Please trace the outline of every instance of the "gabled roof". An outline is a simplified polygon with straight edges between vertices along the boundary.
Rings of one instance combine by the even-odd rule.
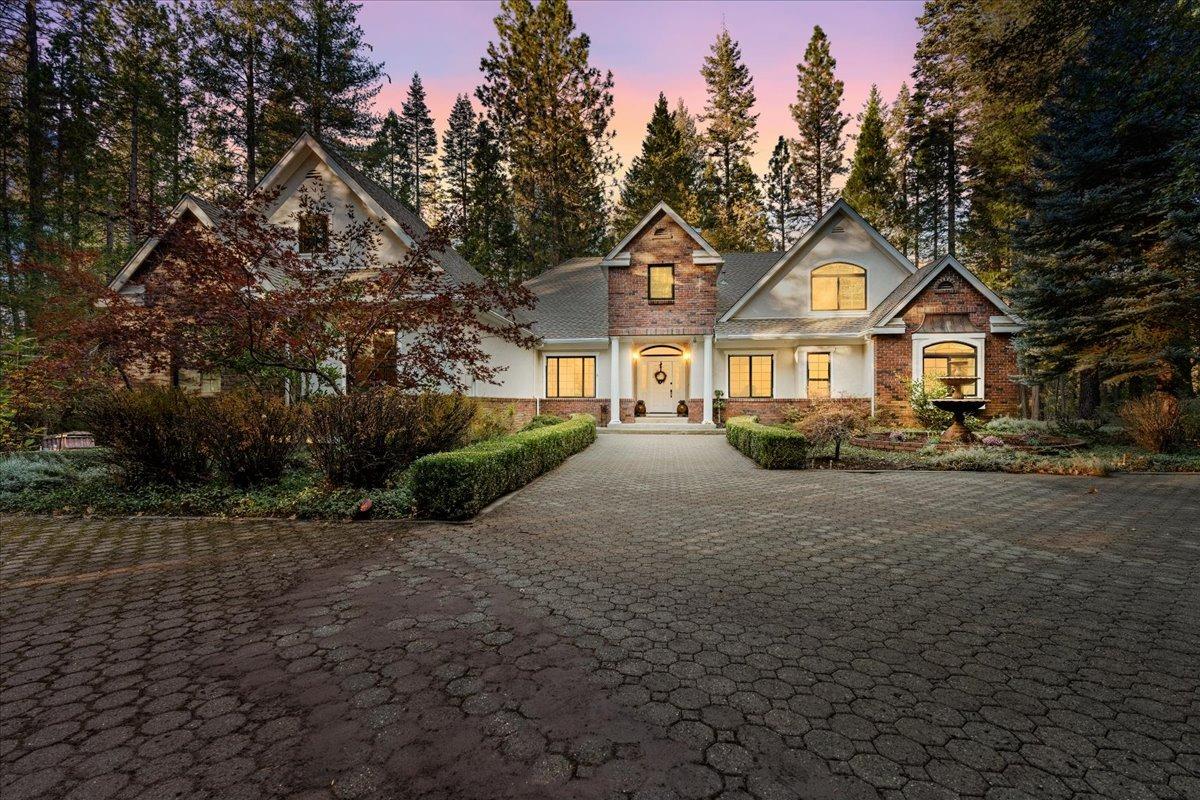
[[[282,181],[297,158],[303,157],[306,150],[312,151],[357,195],[360,201],[409,247],[429,231],[429,226],[409,207],[395,198],[374,180],[358,169],[335,146],[305,131],[260,182],[258,188],[269,188]],[[450,280],[458,284],[483,282],[483,277],[452,247],[438,254],[438,260]]]
[[[974,288],[996,307],[1000,313],[1011,318],[1015,324],[1022,325],[1022,320],[1015,314],[1008,304],[969,270],[964,267],[954,256],[946,255],[930,266],[926,266],[900,283],[871,314],[867,325],[869,329],[882,327],[893,317],[900,313],[940,274],[948,268],[957,272]]]
[[[781,252],[732,252],[724,254],[725,262],[717,276],[717,313],[718,319],[727,311],[774,266],[782,254]]]
[[[170,230],[185,214],[189,213],[207,228],[212,229],[222,213],[220,208],[194,194],[189,193],[184,195],[169,214],[166,223],[166,230]],[[137,272],[138,269],[153,252],[161,241],[162,236],[149,236],[109,283],[108,289],[119,292]]]
[[[699,232],[688,223],[664,201],[660,201],[640,221],[603,259],[602,265],[606,267],[620,267],[629,266],[630,256],[624,249],[661,213],[665,213],[695,241],[699,249],[692,254],[696,264],[711,264],[718,265],[722,263],[722,256],[703,237]]]
[[[537,305],[530,314],[534,320],[532,327],[534,333],[548,340],[604,338],[608,336],[608,292],[606,276],[599,257],[582,257],[568,260],[525,282],[524,286],[537,296]]]
[[[731,339],[777,338],[795,336],[861,337],[867,320],[866,316],[818,318],[760,318],[751,319],[741,318],[715,323],[715,333],[718,338]]]
[[[875,243],[902,268],[911,273],[917,272],[917,268],[868,222],[844,200],[839,198],[809,229],[805,234],[801,237],[734,303],[719,317],[720,321],[727,321],[783,270],[794,255],[812,243],[839,214],[844,214],[863,227]]]

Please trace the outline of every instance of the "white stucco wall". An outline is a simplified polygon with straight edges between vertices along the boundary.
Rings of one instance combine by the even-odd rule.
[[[868,358],[865,343],[843,344],[806,344],[759,342],[752,344],[731,344],[718,348],[714,354],[714,387],[729,396],[728,373],[728,356],[733,355],[774,355],[774,397],[784,399],[807,398],[807,354],[811,352],[829,352],[831,357],[831,398],[858,398],[869,397],[871,393]]]
[[[821,236],[796,253],[780,273],[735,314],[734,318],[816,318],[865,315],[883,300],[910,273],[895,261],[871,236],[865,228],[845,214],[839,213],[825,229]],[[812,312],[810,294],[812,269],[833,262],[849,263],[862,267],[867,271],[867,310]],[[839,225],[845,230],[840,234],[831,232]]]

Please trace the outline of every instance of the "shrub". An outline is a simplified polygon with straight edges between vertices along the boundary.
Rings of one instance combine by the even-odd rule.
[[[99,445],[105,446],[110,460],[131,484],[177,484],[195,481],[206,474],[207,465],[204,450],[205,422],[199,399],[175,389],[145,388],[134,390],[107,391],[90,398],[84,410],[85,418]]]
[[[1006,416],[997,416],[987,421],[983,426],[984,430],[1000,433],[1012,433],[1016,434],[1027,433],[1044,433],[1048,434],[1053,432],[1053,425],[1049,422],[1041,420],[1028,419]]]
[[[815,404],[809,412],[795,424],[796,429],[803,434],[811,442],[825,446],[834,445],[834,461],[839,460],[842,444],[854,434],[866,430],[869,424],[869,412],[858,406],[834,401],[823,401]]]
[[[397,473],[423,455],[457,447],[465,441],[476,407],[474,401],[459,395],[406,395],[386,386],[342,396],[317,398],[311,404],[309,432],[314,460],[332,486],[383,487]]]
[[[1200,442],[1200,398],[1192,398],[1183,402],[1181,412],[1180,427],[1182,440],[1186,442]]]
[[[216,468],[236,487],[243,488],[278,481],[303,440],[304,406],[286,404],[282,398],[269,397],[256,393],[227,393],[208,400],[206,406],[208,426],[204,436],[206,451]]]
[[[561,417],[549,414],[542,414],[534,417],[522,427],[522,431],[536,430],[543,427],[560,424],[566,421]]]
[[[511,404],[500,406],[480,404],[468,433],[468,440],[472,443],[500,437],[511,433],[515,426],[515,406]]]
[[[1122,408],[1120,414],[1128,434],[1135,443],[1149,451],[1159,453],[1170,450],[1182,437],[1182,405],[1177,397],[1164,392],[1156,392],[1128,401]]]
[[[806,437],[798,431],[788,428],[762,425],[753,417],[743,416],[730,419],[726,424],[727,442],[765,469],[799,469],[806,465],[808,445]]]
[[[44,491],[61,487],[77,481],[91,480],[108,475],[107,453],[97,448],[62,451],[39,451],[15,453],[0,460],[0,494],[16,494],[27,490]]]
[[[930,468],[966,471],[1002,471],[1014,462],[1015,457],[1012,451],[980,448],[967,448],[954,450],[938,451],[928,456],[927,464]]]
[[[573,415],[569,421],[521,432],[454,451],[429,455],[413,463],[408,475],[415,510],[419,515],[444,519],[465,519],[473,516],[492,501],[524,485],[538,476],[559,465],[571,455],[584,449],[596,439],[595,419],[588,415]]]
[[[941,410],[932,404],[932,400],[947,397],[950,393],[949,389],[939,382],[934,382],[927,386],[924,381],[917,381],[902,379],[908,395],[911,408],[919,423],[925,428],[931,430],[944,430],[951,422],[953,418],[952,414]]]
[[[998,437],[989,435],[984,437],[981,442],[984,446],[991,447],[1003,447],[1005,443],[1003,440]]]

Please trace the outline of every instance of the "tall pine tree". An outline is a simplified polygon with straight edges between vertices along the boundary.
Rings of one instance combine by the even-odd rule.
[[[895,173],[885,129],[884,117],[885,109],[877,87],[873,85],[864,109],[859,118],[860,126],[850,172],[843,193],[843,198],[873,225],[881,230],[886,230],[893,219],[896,203]]]
[[[1026,358],[1042,375],[1096,372],[1111,383],[1146,377],[1165,390],[1194,394],[1200,354],[1200,241],[1196,198],[1200,193],[1200,141],[1196,121],[1200,106],[1200,88],[1195,81],[1179,79],[1200,72],[1200,18],[1184,4],[1168,0],[1134,0],[1096,19],[1078,63],[1069,66],[1048,110],[1048,128],[1039,141],[1039,181],[1032,214],[1019,239],[1021,254],[1014,296],[1029,327],[1020,341]]]
[[[441,160],[442,186],[440,202],[442,219],[449,225],[454,239],[461,240],[470,215],[471,175],[471,164],[475,149],[476,127],[476,117],[469,97],[464,94],[457,97],[450,114],[443,140],[443,151]]]
[[[794,166],[791,158],[790,145],[782,134],[778,139],[769,162],[767,174],[762,178],[766,189],[766,202],[765,209],[768,220],[768,228],[772,246],[777,250],[786,250],[791,244],[797,214],[795,193],[793,185]]]
[[[647,128],[641,152],[633,161],[624,179],[614,226],[618,234],[630,230],[658,201],[664,201],[686,219],[693,219],[695,200],[694,191],[695,169],[693,157],[683,131],[669,108],[664,94],[660,93]]]
[[[885,128],[893,171],[891,182],[895,190],[893,205],[893,216],[886,230],[891,239],[905,256],[915,261],[916,257],[913,246],[915,240],[911,193],[912,167],[908,121],[912,102],[911,94],[906,83],[902,83],[895,100],[891,105]]]
[[[407,141],[404,134],[404,128],[399,117],[394,110],[389,110],[380,125],[379,129],[366,153],[368,172],[394,196],[411,206],[411,199],[408,194],[408,184],[403,180],[406,173],[407,153]]]
[[[437,135],[433,120],[426,101],[426,95],[419,74],[414,73],[400,116],[400,124],[403,143],[402,150],[404,155],[402,181],[404,186],[400,195],[420,216],[430,215],[436,209],[437,197],[437,173],[436,169]]]
[[[758,135],[756,126],[759,115],[751,112],[756,101],[752,77],[743,61],[739,45],[724,27],[704,60],[701,71],[706,83],[707,101],[702,120],[706,126],[703,137],[706,153],[706,162],[702,179],[701,224],[710,242],[720,250],[753,250],[765,245],[765,226],[762,219],[757,180],[750,163]]]
[[[356,145],[371,133],[376,121],[372,108],[373,101],[381,89],[382,65],[371,60],[362,29],[357,23],[359,5],[349,0],[299,0],[294,6],[294,12],[284,18],[288,45],[279,54],[277,62],[283,82],[280,106],[287,109],[293,134],[305,130],[343,147]]]
[[[470,172],[470,213],[467,220],[459,250],[464,257],[483,274],[501,282],[515,282],[522,279],[520,248],[513,212],[512,193],[504,168],[501,150],[494,130],[486,119],[480,119],[476,132]]]
[[[812,222],[838,197],[832,185],[833,178],[845,172],[842,135],[849,118],[839,110],[845,85],[835,77],[836,61],[831,54],[829,40],[820,26],[814,26],[813,34],[807,47],[803,62],[797,65],[798,77],[797,100],[790,108],[798,129],[797,147],[793,156],[797,172],[796,181],[804,214]]]
[[[605,235],[607,216],[606,182],[615,170],[609,126],[612,116],[612,76],[590,65],[590,38],[578,32],[566,0],[502,0],[500,13],[495,19],[497,39],[489,44],[481,65],[485,81],[476,93],[504,146],[512,185],[515,218],[524,251],[531,255],[521,268],[531,276],[567,258],[596,251]]]

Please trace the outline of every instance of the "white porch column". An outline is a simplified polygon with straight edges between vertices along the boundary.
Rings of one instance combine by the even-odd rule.
[[[621,383],[620,348],[620,338],[614,335],[610,340],[610,416],[609,425],[621,425],[620,413]]]
[[[713,335],[704,335],[703,380],[703,424],[713,424]]]

